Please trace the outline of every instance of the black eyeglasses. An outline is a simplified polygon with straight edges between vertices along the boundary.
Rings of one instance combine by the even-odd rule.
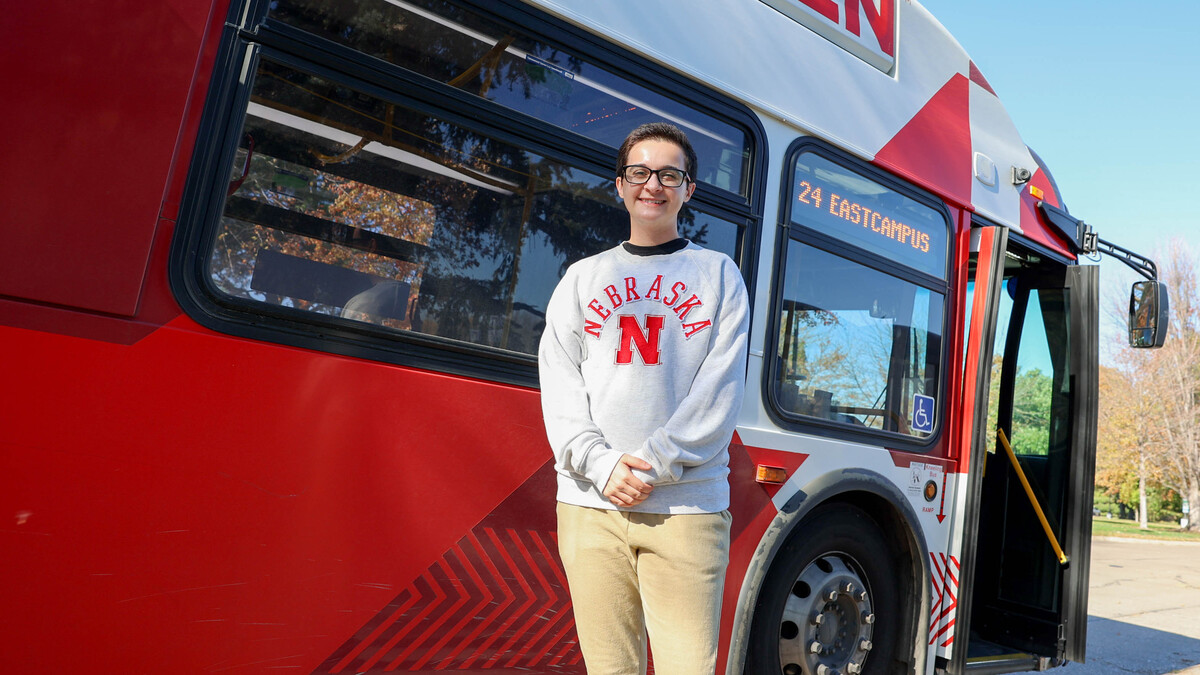
[[[655,170],[639,165],[628,165],[621,167],[620,174],[624,181],[633,185],[641,185],[647,183],[652,175],[656,175],[661,185],[668,188],[677,188],[682,186],[690,179],[686,171],[674,168],[664,168]]]

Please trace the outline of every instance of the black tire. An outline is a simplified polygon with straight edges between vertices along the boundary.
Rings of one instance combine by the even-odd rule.
[[[878,524],[861,509],[847,504],[826,504],[815,509],[795,530],[781,549],[766,576],[756,604],[748,647],[746,675],[881,675],[892,671],[901,614],[899,604],[900,584],[893,559],[894,554]]]

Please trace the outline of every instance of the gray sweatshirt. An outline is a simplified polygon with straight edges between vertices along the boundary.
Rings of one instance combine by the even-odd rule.
[[[648,499],[628,510],[653,513],[717,513],[729,507],[728,448],[743,398],[749,323],[747,291],[732,259],[688,242],[685,248],[666,255],[634,255],[619,246],[571,265],[557,287],[547,307],[546,326],[538,351],[543,414],[558,473],[557,501],[581,506],[616,509],[601,493],[623,452],[647,461],[654,469],[634,474],[655,486]]]

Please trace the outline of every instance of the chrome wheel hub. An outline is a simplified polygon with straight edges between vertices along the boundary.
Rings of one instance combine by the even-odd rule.
[[[861,576],[836,555],[829,554],[815,560],[805,567],[794,583],[784,608],[779,630],[779,655],[783,675],[858,675],[872,646],[875,617],[872,609],[870,591]]]

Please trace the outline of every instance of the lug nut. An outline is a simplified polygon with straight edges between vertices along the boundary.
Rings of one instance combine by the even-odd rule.
[[[824,619],[824,614],[819,612],[812,616],[810,622],[814,625],[819,626],[823,623]]]
[[[863,602],[867,601],[868,597],[868,595],[866,591],[862,591],[858,593],[857,599],[862,602]]]
[[[875,622],[875,615],[872,613],[868,613],[864,612],[862,615],[862,622],[865,624],[870,625]]]
[[[870,640],[864,639],[860,643],[860,648],[864,651],[868,651],[873,648],[873,644]]]
[[[830,601],[835,601],[838,596],[837,590],[831,590],[826,594],[826,599]]]
[[[832,671],[829,667],[824,664],[818,664],[817,671],[817,675],[832,675]]]
[[[847,582],[842,589],[846,593],[851,595],[854,591],[854,587],[853,583]]]
[[[861,666],[857,663],[851,662],[846,665],[846,672],[850,675],[856,675],[861,672]]]
[[[814,640],[809,646],[810,653],[816,654],[821,652],[824,646],[818,641]]]

